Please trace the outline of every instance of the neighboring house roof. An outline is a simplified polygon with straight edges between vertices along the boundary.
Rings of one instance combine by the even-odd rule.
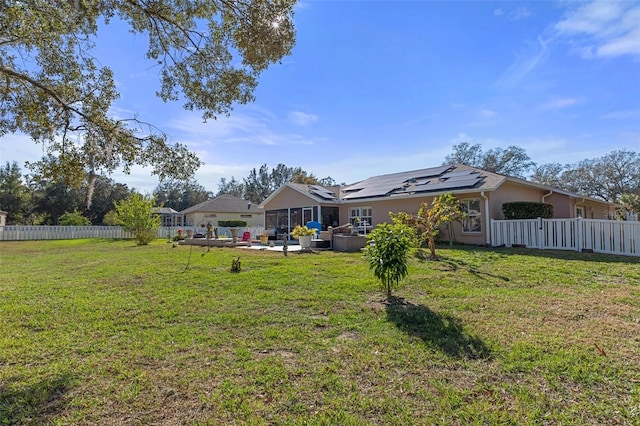
[[[295,190],[319,203],[323,203],[340,202],[339,194],[340,190],[340,186],[324,187],[319,185],[307,184],[300,184],[288,182],[283,185],[279,188],[271,193],[260,205],[262,207],[275,197],[286,188],[290,188]]]
[[[264,205],[285,188],[293,188],[320,203],[334,202],[339,203],[360,202],[365,199],[370,200],[389,198],[404,198],[428,195],[435,195],[447,192],[458,193],[464,193],[484,191],[488,192],[496,190],[506,182],[510,182],[553,192],[574,198],[582,198],[601,203],[610,204],[608,202],[517,178],[507,176],[460,164],[453,164],[389,174],[374,176],[341,188],[326,188],[316,185],[306,185],[287,183],[271,194],[260,206]]]
[[[160,214],[162,215],[179,214],[179,212],[173,209],[168,207],[164,207],[158,208],[159,207],[156,207],[152,208],[152,213]]]
[[[180,212],[181,214],[216,212],[217,213],[239,213],[262,214],[263,212],[260,208],[249,201],[228,194],[224,194],[203,202],[188,208]]]

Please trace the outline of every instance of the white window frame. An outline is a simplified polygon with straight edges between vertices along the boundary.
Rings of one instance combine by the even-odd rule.
[[[465,215],[462,221],[462,232],[468,234],[481,234],[483,225],[482,224],[482,204],[480,198],[469,198],[465,199],[461,199],[460,202],[462,206],[462,210]],[[476,223],[480,226],[478,230],[470,230],[471,225],[472,221],[471,218],[474,218]],[[474,210],[474,213],[470,213],[470,203],[477,203],[477,210]]]
[[[357,217],[361,221],[366,221],[369,225],[373,225],[372,220],[372,206],[360,206],[356,207],[349,207],[349,223],[354,225]]]

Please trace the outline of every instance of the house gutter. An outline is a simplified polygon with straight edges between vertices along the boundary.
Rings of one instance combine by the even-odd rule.
[[[489,247],[491,244],[490,234],[491,230],[490,227],[491,225],[489,211],[489,200],[484,191],[481,191],[480,195],[484,199],[485,209],[485,226],[486,231],[485,233],[486,239],[486,243]]]
[[[541,201],[543,203],[545,203],[545,198],[552,195],[555,192],[552,190],[551,189],[548,193],[543,195]]]

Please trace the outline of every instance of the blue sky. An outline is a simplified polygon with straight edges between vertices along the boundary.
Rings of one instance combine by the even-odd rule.
[[[245,178],[251,169],[267,164],[271,169],[280,163],[302,168],[320,178],[330,176],[338,182],[351,183],[371,176],[440,165],[459,142],[480,143],[484,150],[515,145],[523,148],[536,163],[574,163],[584,159],[599,157],[619,148],[640,152],[640,2],[464,1],[316,1],[304,1],[296,7],[297,42],[292,54],[263,73],[252,104],[236,106],[230,116],[203,123],[199,113],[184,111],[179,103],[165,104],[153,95],[158,87],[158,70],[144,60],[145,39],[128,34],[125,28],[113,24],[100,32],[97,43],[102,63],[113,67],[121,96],[112,112],[120,117],[134,114],[157,125],[175,141],[187,144],[205,163],[195,177],[207,189],[216,192],[220,178]],[[18,134],[0,138],[0,162],[34,160],[42,156],[42,148]],[[159,182],[146,170],[134,169],[131,175],[116,174],[111,177],[143,192],[151,192]]]

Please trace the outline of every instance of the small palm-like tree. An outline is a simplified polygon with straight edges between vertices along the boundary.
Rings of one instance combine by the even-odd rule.
[[[364,256],[368,261],[370,270],[373,270],[375,276],[380,282],[382,288],[386,293],[388,300],[391,296],[392,290],[399,287],[399,283],[408,275],[408,253],[412,245],[412,230],[408,226],[398,223],[392,225],[384,223],[378,225],[369,235],[367,239],[368,243],[364,251]]]

